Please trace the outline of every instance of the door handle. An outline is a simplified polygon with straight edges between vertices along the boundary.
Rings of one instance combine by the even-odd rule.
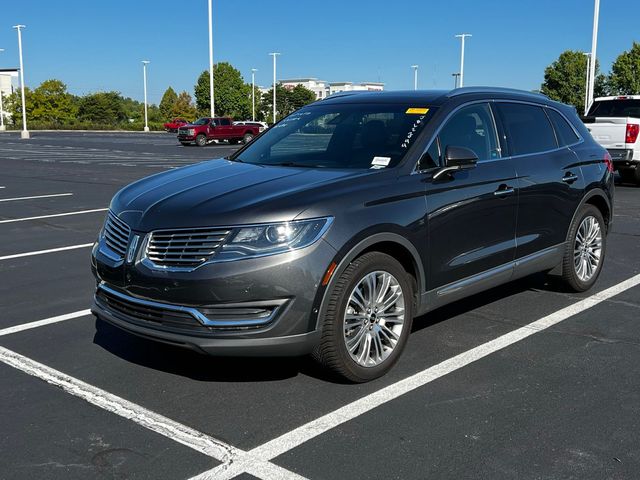
[[[562,179],[563,182],[570,184],[578,180],[578,176],[574,174],[571,172],[567,172],[563,178]]]
[[[502,196],[511,194],[515,192],[515,189],[505,184],[503,184],[499,186],[499,187],[494,193],[495,196]]]

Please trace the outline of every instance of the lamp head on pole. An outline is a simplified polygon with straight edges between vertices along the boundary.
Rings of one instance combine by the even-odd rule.
[[[24,28],[26,28],[26,25],[16,25],[11,28],[13,28],[18,30],[19,31]]]

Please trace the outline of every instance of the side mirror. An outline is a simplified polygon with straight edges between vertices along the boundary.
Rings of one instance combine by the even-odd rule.
[[[455,146],[447,146],[445,153],[445,161],[446,165],[434,174],[433,179],[436,180],[444,175],[455,171],[472,169],[476,166],[478,159],[477,155],[470,148]]]
[[[475,167],[477,163],[478,158],[474,151],[466,147],[452,146],[447,146],[445,153],[445,158],[446,166],[457,166],[461,169],[466,169]]]

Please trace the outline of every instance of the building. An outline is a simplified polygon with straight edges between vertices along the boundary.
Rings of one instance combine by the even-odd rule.
[[[359,83],[349,82],[328,82],[312,78],[304,78],[284,79],[279,81],[284,88],[293,89],[296,85],[301,85],[315,93],[318,100],[325,98],[332,94],[344,91],[380,91],[384,90],[384,83],[374,82],[363,82]]]
[[[2,110],[0,111],[0,115],[4,115],[5,120],[10,116],[6,110],[6,97],[14,92],[14,88],[12,80],[13,78],[17,78],[19,72],[15,69],[0,69],[0,94],[2,98]]]

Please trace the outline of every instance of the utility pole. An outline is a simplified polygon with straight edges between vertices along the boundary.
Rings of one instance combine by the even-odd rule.
[[[150,62],[146,60],[142,61],[143,67],[143,73],[144,95],[144,120],[145,122],[144,127],[144,131],[147,132],[149,131],[148,122],[148,118],[147,95],[147,66]]]
[[[12,27],[18,31],[19,60],[20,68],[21,99],[22,103],[22,108],[23,128],[21,132],[21,139],[29,139],[30,137],[27,127],[26,113],[25,94],[24,72],[23,59],[22,44],[21,33],[21,29],[26,28],[26,25],[17,25]]]
[[[597,58],[596,54],[599,18],[599,12],[600,0],[595,0],[594,11],[594,15],[592,37],[592,45],[589,66],[589,73],[588,80],[589,84],[588,91],[588,99],[585,109],[588,110],[594,99],[595,77]]]
[[[0,83],[0,131],[4,131],[6,130],[6,126],[4,124],[4,116],[3,101],[3,97],[2,86]],[[0,53],[4,52],[4,49],[0,49]]]
[[[471,37],[472,35],[471,34],[463,33],[464,34],[455,35],[456,38],[461,38],[461,53],[460,70],[460,74],[459,72],[460,79],[459,86],[462,87],[464,86],[464,66],[465,44],[465,38],[467,37]]]
[[[454,78],[454,89],[457,88],[458,88],[458,80],[460,76],[460,73],[452,73],[452,75]]]
[[[254,68],[251,69],[252,77],[252,121],[255,121],[255,74],[258,70]]]
[[[414,90],[417,90],[418,84],[418,71],[419,65],[412,65],[411,68],[413,68],[414,72]]]
[[[583,54],[586,56],[587,60],[586,79],[585,96],[584,115],[586,116],[588,112],[590,106],[589,101],[590,71],[591,57],[591,53],[585,52]]]
[[[214,87],[213,60],[213,46],[212,23],[212,0],[208,0],[208,18],[209,40],[209,68],[210,90],[210,115],[212,118],[215,117],[215,110]]]
[[[276,67],[276,57],[280,55],[280,53],[276,52],[274,52],[269,54],[269,55],[273,56],[273,122],[275,125],[276,121]]]

